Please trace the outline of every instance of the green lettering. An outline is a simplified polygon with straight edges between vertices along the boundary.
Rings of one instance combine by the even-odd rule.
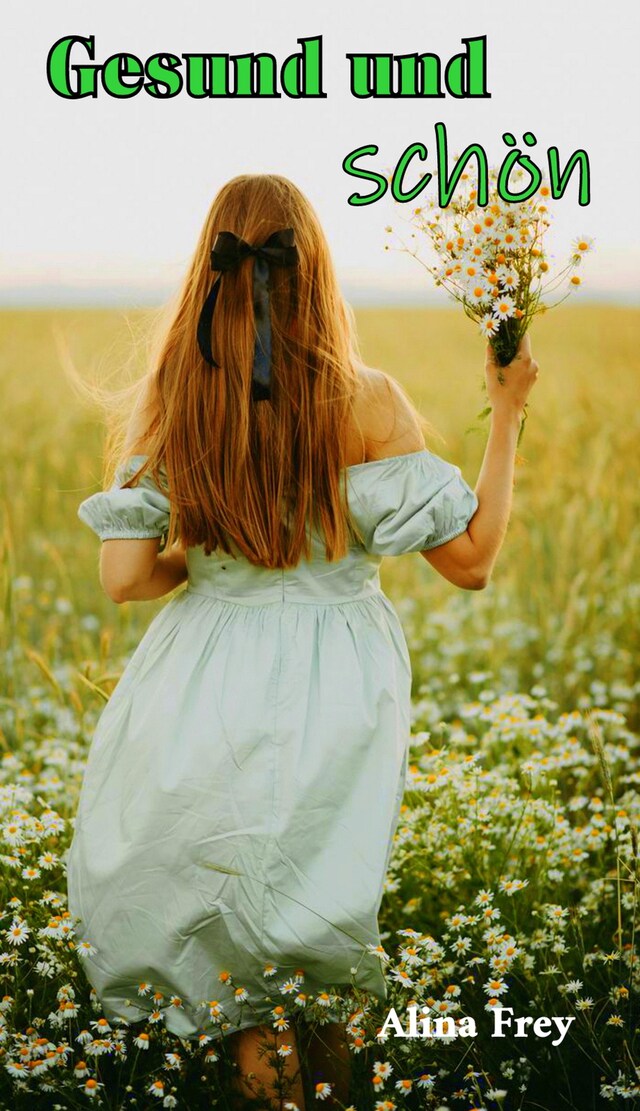
[[[118,98],[126,98],[136,96],[142,86],[144,71],[141,61],[135,56],[127,54],[112,55],[103,65],[101,73],[102,85],[108,95]],[[127,84],[123,79],[130,76],[140,78],[133,84]]]
[[[97,71],[101,68],[94,65],[90,66],[70,66],[69,58],[72,46],[77,43],[81,44],[86,50],[90,59],[94,59],[95,40],[93,36],[86,38],[75,36],[67,36],[59,40],[54,44],[49,52],[47,60],[47,77],[49,85],[54,92],[60,96],[72,99],[78,99],[88,96],[97,97]],[[70,77],[71,69],[78,75],[78,81],[75,87],[71,86]]]
[[[281,68],[281,86],[286,95],[293,98],[323,97],[327,96],[322,89],[322,35],[312,38],[296,40],[301,44],[302,50],[286,59]]]
[[[469,144],[456,163],[451,177],[447,180],[448,168],[448,158],[446,126],[442,123],[436,123],[435,127],[437,142],[437,153],[439,196],[439,204],[442,208],[447,207],[469,159],[473,156],[477,157],[478,173],[477,204],[481,207],[485,207],[488,203],[488,163],[486,153],[480,144]]]
[[[235,96],[244,96],[276,97],[280,96],[276,88],[276,59],[271,54],[248,55],[234,57],[235,71]],[[256,81],[256,68],[258,72]]]
[[[422,176],[417,184],[407,191],[403,191],[403,180],[408,166],[413,157],[417,154],[421,161],[425,161],[427,157],[427,149],[422,143],[416,142],[407,147],[398,162],[391,181],[391,190],[394,200],[403,203],[413,199],[427,186],[433,175],[429,173]]]
[[[342,166],[345,173],[352,176],[376,182],[378,187],[375,192],[368,195],[352,194],[348,199],[348,204],[352,206],[363,206],[373,203],[385,195],[388,185],[386,178],[378,173],[361,169],[354,165],[357,158],[367,155],[377,155],[379,147],[373,145],[361,147],[349,153],[343,161]]]
[[[180,58],[173,55],[154,55],[148,59],[146,66],[146,74],[149,79],[144,86],[146,92],[156,98],[169,98],[177,95],[181,92],[183,85],[182,77],[178,71],[181,64]]]
[[[580,165],[579,206],[587,206],[590,202],[590,173],[589,158],[586,150],[580,149],[573,153],[562,174],[560,173],[559,158],[559,152],[557,147],[549,147],[548,156],[552,196],[554,200],[562,197],[566,189],[570,177],[576,165]]]
[[[491,96],[486,91],[486,36],[460,40],[467,45],[465,51],[454,56],[449,62],[445,71],[445,85],[450,94],[459,98]]]

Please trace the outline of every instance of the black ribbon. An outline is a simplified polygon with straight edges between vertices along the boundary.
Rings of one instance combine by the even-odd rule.
[[[289,267],[296,265],[299,254],[293,240],[293,229],[289,228],[273,233],[262,246],[253,246],[231,232],[224,231],[217,234],[211,253],[211,269],[219,273],[203,305],[197,327],[197,340],[203,359],[213,367],[219,367],[213,356],[211,338],[214,311],[223,274],[234,269],[249,257],[254,257],[253,280],[253,301],[256,331],[252,377],[252,395],[255,400],[269,399],[271,388],[271,330],[269,288],[270,265]]]

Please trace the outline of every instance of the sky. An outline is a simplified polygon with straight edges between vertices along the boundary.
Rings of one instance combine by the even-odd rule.
[[[553,221],[547,240],[553,259],[561,266],[576,236],[591,235],[595,251],[583,264],[584,296],[628,301],[640,298],[640,231],[635,216],[623,214],[625,190],[639,181],[636,46],[640,29],[640,6],[630,0],[602,1],[538,0],[537,4],[480,5],[474,0],[349,0],[234,0],[226,5],[206,0],[114,0],[100,5],[86,0],[28,0],[5,13],[3,64],[0,75],[0,133],[4,155],[0,239],[0,304],[159,298],[179,285],[215,192],[230,178],[242,172],[276,172],[291,178],[310,197],[326,232],[342,284],[354,303],[440,296],[417,261],[401,251],[385,251],[387,225],[407,237],[407,208],[386,198],[358,209],[346,203],[351,192],[373,188],[346,175],[341,162],[351,150],[374,143],[380,154],[362,164],[385,174],[411,142],[424,142],[429,153],[426,169],[435,168],[435,122],[445,123],[451,153],[460,153],[469,142],[480,142],[497,165],[507,153],[501,134],[511,130],[520,144],[525,130],[537,136],[536,156],[545,168],[547,148],[557,145],[563,164],[575,149],[587,149],[591,170],[591,203],[579,206],[575,174],[564,198],[551,203]],[[65,35],[95,36],[96,63],[124,51],[145,59],[155,53],[273,53],[280,63],[300,48],[297,39],[322,35],[324,99],[192,99],[184,92],[170,100],[155,100],[144,92],[123,101],[105,95],[73,101],[58,97],[47,84],[46,59],[52,44]],[[356,99],[350,92],[348,53],[436,53],[444,63],[463,49],[462,39],[487,35],[487,98]],[[78,47],[73,60],[86,60]]]

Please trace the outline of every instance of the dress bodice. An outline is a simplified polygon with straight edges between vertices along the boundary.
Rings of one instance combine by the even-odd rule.
[[[366,597],[380,590],[379,567],[383,556],[429,550],[464,532],[479,503],[476,495],[462,476],[459,468],[426,449],[346,467],[349,514],[363,540],[352,543],[343,559],[326,561],[324,543],[320,536],[313,534],[310,559],[302,559],[295,568],[283,570],[254,565],[244,557],[217,551],[205,556],[203,546],[187,549],[188,591],[247,604],[274,601],[330,602]],[[146,456],[132,455],[119,467],[111,489],[94,494],[79,505],[78,514],[102,540],[160,537],[167,532],[171,506],[169,498],[148,474],[143,475],[137,486],[125,489],[121,486],[142,464]]]

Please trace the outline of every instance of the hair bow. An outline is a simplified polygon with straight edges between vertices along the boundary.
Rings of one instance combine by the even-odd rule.
[[[298,251],[293,242],[293,229],[289,228],[274,233],[260,246],[253,246],[231,232],[225,231],[218,233],[211,252],[211,269],[219,273],[202,307],[197,328],[197,340],[203,358],[213,367],[219,367],[212,354],[211,339],[213,315],[223,274],[235,268],[247,258],[254,257],[253,282],[253,301],[256,329],[256,336],[252,377],[252,395],[255,400],[270,398],[271,376],[271,330],[269,288],[270,265],[290,267],[297,263]]]

